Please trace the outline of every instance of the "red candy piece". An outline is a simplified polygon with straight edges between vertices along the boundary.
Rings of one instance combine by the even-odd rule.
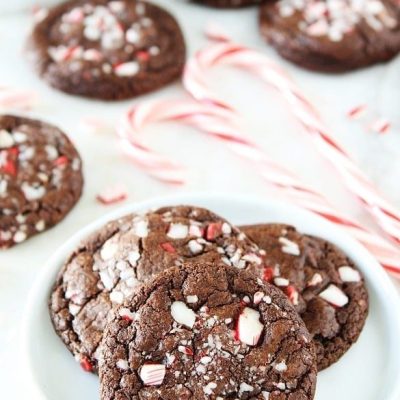
[[[102,193],[99,193],[96,197],[97,201],[101,203],[101,204],[108,205],[117,203],[125,200],[128,196],[128,194],[125,189],[122,185],[115,185],[105,189]]]
[[[171,243],[167,242],[161,244],[160,245],[166,252],[171,253],[176,253],[176,249],[173,247]]]
[[[62,156],[58,157],[58,158],[54,160],[54,165],[57,166],[63,166],[68,164],[69,162],[68,158],[65,156]]]
[[[222,227],[221,223],[217,222],[219,223],[210,223],[206,228],[206,239],[209,241],[215,240],[215,238],[219,236],[222,232]]]
[[[238,317],[235,323],[234,330],[233,334],[235,341],[239,341],[239,319]]]
[[[193,354],[194,354],[192,349],[189,347],[185,347],[184,350],[184,352],[186,355],[193,356]]]
[[[143,50],[141,50],[136,53],[136,55],[137,59],[141,61],[148,61],[150,57],[150,55],[147,51]]]
[[[0,163],[0,171],[4,173],[8,174],[12,176],[16,176],[17,174],[17,157],[19,153],[18,147],[14,147],[9,149],[1,151],[0,154],[0,161],[3,160],[3,163]]]
[[[295,287],[291,285],[290,285],[285,288],[285,290],[286,294],[293,305],[297,305],[298,303],[298,293]]]
[[[74,55],[75,51],[77,50],[79,46],[72,46],[68,48],[67,48],[63,57],[63,61],[67,61],[71,59]]]
[[[269,267],[265,267],[264,270],[263,276],[263,280],[270,283],[271,282],[272,282],[274,276],[274,272],[273,268]]]
[[[83,370],[87,372],[93,372],[93,366],[89,360],[86,356],[83,356],[80,361],[80,364]]]

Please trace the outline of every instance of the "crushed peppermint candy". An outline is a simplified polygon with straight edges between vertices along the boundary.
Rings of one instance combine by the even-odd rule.
[[[164,379],[166,372],[166,366],[162,364],[153,364],[147,363],[149,364],[144,364],[141,368],[140,373],[140,377],[145,386],[156,386],[161,385]]]
[[[194,325],[197,317],[195,312],[191,309],[184,303],[180,301],[176,301],[172,303],[171,308],[171,314],[174,320],[180,324],[185,326],[189,328],[193,328]]]
[[[170,224],[169,229],[167,233],[167,236],[173,239],[184,239],[188,236],[189,232],[189,230],[188,226],[180,223],[174,223]]]
[[[136,315],[127,308],[120,308],[118,312],[121,318],[127,321],[134,321]]]
[[[284,287],[288,286],[290,282],[289,281],[288,279],[281,277],[277,277],[275,278],[274,279],[274,283],[275,285],[280,287]]]
[[[258,343],[264,328],[263,324],[260,321],[260,313],[252,308],[245,307],[239,316],[236,328],[235,337],[243,343],[252,346],[256,346]]]
[[[254,294],[253,301],[254,304],[257,305],[262,301],[265,295],[264,293],[259,291]]]
[[[198,302],[198,300],[199,300],[197,295],[190,295],[186,297],[186,301],[190,304],[193,304]]]
[[[12,135],[7,131],[3,129],[4,130],[0,130],[0,148],[4,149],[7,148],[14,146],[14,139]]]
[[[343,282],[360,282],[361,280],[361,276],[359,272],[355,269],[350,267],[351,266],[343,266],[338,269],[340,277]]]
[[[340,289],[336,286],[332,284],[330,284],[326,289],[319,294],[319,296],[331,304],[337,307],[342,307],[348,304],[349,300],[345,293]]]
[[[308,287],[313,286],[315,286],[321,283],[322,283],[323,279],[321,275],[322,274],[316,273],[312,276],[311,280],[307,283],[307,285]]]
[[[115,184],[115,185],[107,187],[96,196],[97,201],[101,203],[101,204],[108,205],[115,204],[123,201],[127,199],[128,195],[127,191],[124,185],[120,184]]]
[[[204,248],[204,246],[197,241],[195,240],[191,240],[190,242],[189,240],[188,246],[190,251],[193,255],[197,255],[203,252]]]
[[[131,77],[135,75],[139,72],[140,68],[140,67],[139,63],[135,61],[131,61],[131,62],[122,63],[115,66],[114,67],[114,71],[117,76],[122,77]]]
[[[301,253],[298,244],[290,240],[285,237],[281,237],[280,236],[279,241],[282,245],[281,249],[283,253],[289,254],[295,256],[299,256]]]
[[[147,62],[152,57],[157,56],[160,52],[160,48],[152,44],[147,47],[142,48],[146,35],[154,33],[154,24],[152,19],[145,15],[145,7],[140,14],[136,11],[136,16],[131,20],[127,21],[128,12],[126,3],[122,1],[111,1],[103,5],[99,4],[89,7],[82,5],[78,5],[63,14],[58,28],[62,36],[69,39],[62,43],[53,45],[48,48],[49,57],[56,63],[66,63],[72,71],[81,69],[95,77],[102,71],[106,74],[114,74],[119,77],[128,78],[136,76],[140,71],[143,63]],[[81,32],[87,44],[84,46],[75,44],[82,42],[75,32]]]
[[[311,36],[318,37],[326,37],[333,42],[339,42],[343,40],[345,36],[350,34],[355,31],[356,26],[364,22],[371,28],[376,31],[380,31],[384,29],[395,29],[398,25],[398,21],[388,7],[380,0],[337,0],[333,1],[317,0],[313,1],[303,0],[281,0],[277,3],[279,15],[284,18],[292,17],[296,13],[302,13],[302,18],[298,24],[298,28]]]
[[[280,361],[282,362],[276,363],[274,369],[275,367],[275,370],[279,372],[283,372],[287,370],[287,366],[285,361]]]
[[[116,364],[119,369],[124,370],[128,370],[129,366],[128,362],[126,361],[128,360],[119,359],[121,360],[118,360]]]

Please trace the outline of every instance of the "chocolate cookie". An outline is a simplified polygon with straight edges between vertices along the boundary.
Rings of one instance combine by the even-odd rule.
[[[140,284],[165,269],[175,265],[179,265],[185,260],[200,260],[210,262],[222,261],[237,268],[255,270],[261,266],[261,258],[258,247],[222,218],[205,209],[182,206],[165,208],[142,215],[130,215],[109,223],[82,243],[69,258],[60,272],[51,295],[50,304],[50,313],[56,331],[66,345],[81,363],[82,367],[89,371],[97,369],[98,348],[109,313],[115,305],[119,305],[134,294]]]
[[[237,8],[242,7],[259,4],[263,1],[261,0],[194,0],[195,2],[209,6],[213,7],[222,8]]]
[[[329,72],[340,72],[354,69],[389,60],[400,51],[400,8],[396,0],[337,0],[333,1],[319,0],[315,1],[305,0],[280,0],[276,2],[267,2],[261,8],[260,21],[262,34],[277,50],[282,56],[295,63],[308,69]]]
[[[53,87],[68,93],[106,100],[117,100],[133,97],[159,88],[179,78],[182,72],[185,60],[185,45],[181,30],[175,19],[167,12],[159,7],[146,2],[131,0],[74,0],[62,4],[51,9],[46,18],[35,26],[30,42],[31,55],[40,75]]]
[[[54,126],[40,121],[9,115],[0,116],[0,248],[7,248],[24,241],[30,237],[53,226],[63,219],[72,208],[81,196],[83,181],[80,156],[73,145],[64,133]]]
[[[121,399],[180,400],[220,399],[299,400],[313,399],[316,379],[316,368],[314,351],[309,334],[298,315],[280,291],[251,274],[223,264],[199,264],[190,262],[183,266],[168,269],[138,291],[134,298],[116,311],[114,320],[107,326],[102,344],[102,358],[100,364],[101,400]]]
[[[368,312],[368,295],[363,278],[355,265],[342,251],[332,244],[322,239],[300,234],[294,227],[278,224],[267,224],[242,227],[242,230],[266,252],[265,262],[264,280],[272,283],[279,287],[289,298],[304,321],[313,338],[316,350],[319,370],[326,368],[338,360],[358,338],[363,328]]]

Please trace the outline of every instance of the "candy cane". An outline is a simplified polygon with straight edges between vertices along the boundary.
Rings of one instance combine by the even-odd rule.
[[[25,90],[14,89],[6,87],[0,87],[0,110],[26,110],[32,108],[35,102],[37,97],[35,93],[31,91]]]
[[[231,42],[218,31],[218,35],[210,34],[220,41],[199,52],[188,62],[184,78],[184,84],[189,93],[197,100],[220,107],[233,112],[231,106],[219,98],[206,84],[204,78],[212,67],[219,65],[228,65],[240,68],[257,76],[274,88],[282,95],[290,106],[290,110],[304,128],[305,132],[309,133],[319,151],[331,162],[342,177],[344,182],[350,191],[359,198],[367,210],[387,235],[400,244],[400,212],[379,194],[372,183],[354,162],[344,149],[327,130],[314,106],[288,76],[284,70],[264,55],[240,45]]]
[[[237,118],[233,117],[231,112],[211,104],[205,104],[187,100],[166,101],[162,100],[157,102],[143,103],[134,106],[129,109],[118,126],[117,130],[126,152],[132,157],[134,161],[145,167],[151,175],[163,180],[175,182],[180,178],[175,175],[176,169],[183,170],[182,166],[155,153],[141,144],[140,137],[148,124],[172,121],[188,125],[226,142],[230,149],[253,164],[259,174],[294,203],[309,210],[342,227],[364,244],[375,256],[387,270],[400,276],[400,251],[391,244],[373,233],[368,231],[346,216],[334,209],[323,196],[304,183],[286,168],[271,160],[239,130]]]

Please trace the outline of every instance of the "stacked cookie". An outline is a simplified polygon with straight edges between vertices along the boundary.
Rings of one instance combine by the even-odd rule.
[[[85,370],[99,373],[102,399],[270,399],[310,399],[314,397],[317,369],[321,370],[339,359],[358,337],[364,324],[368,308],[368,298],[363,279],[356,267],[341,251],[326,241],[298,233],[294,228],[281,225],[267,225],[244,227],[240,230],[210,211],[197,207],[178,206],[164,208],[144,214],[133,214],[110,222],[82,243],[65,263],[59,274],[50,297],[50,314],[56,332]]]

